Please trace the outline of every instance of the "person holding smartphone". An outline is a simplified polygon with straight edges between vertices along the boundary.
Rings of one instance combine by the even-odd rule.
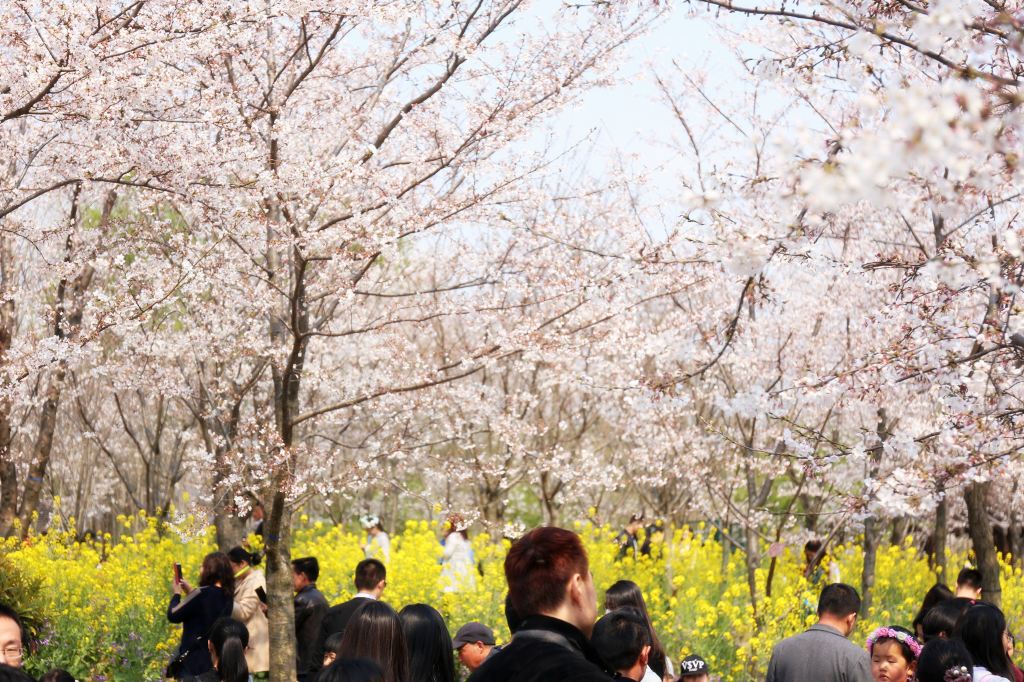
[[[244,624],[249,632],[248,647],[245,652],[245,657],[251,677],[255,680],[269,679],[269,628],[264,604],[266,584],[264,573],[255,567],[259,564],[259,556],[251,554],[241,546],[236,546],[227,553],[235,577],[234,604],[231,616]]]
[[[167,668],[167,676],[177,679],[197,677],[214,668],[208,645],[208,637],[213,623],[220,617],[230,617],[233,605],[234,579],[228,556],[221,552],[213,552],[204,557],[200,573],[199,587],[192,587],[184,578],[180,578],[180,568],[176,566],[172,588],[174,593],[168,606],[167,617],[171,623],[180,623],[183,627],[180,647]]]

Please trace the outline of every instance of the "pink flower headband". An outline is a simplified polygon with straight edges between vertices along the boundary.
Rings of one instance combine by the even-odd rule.
[[[890,627],[880,627],[870,634],[866,642],[866,648],[870,654],[878,639],[894,639],[901,643],[906,645],[911,651],[915,660],[920,656],[922,646],[913,635],[900,631]]]

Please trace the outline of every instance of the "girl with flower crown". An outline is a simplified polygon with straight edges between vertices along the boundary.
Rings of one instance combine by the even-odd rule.
[[[866,647],[871,658],[871,673],[875,682],[908,682],[913,680],[922,646],[910,631],[898,626],[887,626],[876,629],[867,639]]]

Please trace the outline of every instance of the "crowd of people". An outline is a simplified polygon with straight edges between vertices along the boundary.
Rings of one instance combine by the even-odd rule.
[[[387,585],[386,563],[375,555],[388,545],[379,542],[354,569],[355,596],[332,607],[316,587],[320,567],[314,557],[293,560],[297,679],[301,682],[456,682],[458,660],[469,674],[468,682],[608,682],[613,678],[635,682],[709,682],[712,672],[704,659],[692,652],[674,663],[655,632],[640,587],[623,579],[606,588],[599,618],[597,591],[582,541],[575,532],[555,527],[540,527],[515,540],[503,564],[508,588],[504,611],[511,639],[499,647],[491,627],[478,621],[462,624],[453,638],[442,615],[429,604],[411,604],[397,611],[383,600]],[[955,592],[940,584],[929,590],[909,630],[896,623],[873,630],[861,647],[850,640],[862,605],[855,587],[832,581],[822,588],[817,606],[817,622],[806,631],[783,640],[773,648],[766,682],[1024,682],[1024,674],[1012,663],[1013,643],[1000,608],[982,600],[981,575],[971,568],[959,574]],[[215,552],[204,557],[197,587],[176,573],[166,618],[182,625],[181,644],[166,669],[166,677],[193,682],[247,682],[269,678],[270,658],[265,581],[256,556],[239,546],[226,553]],[[20,669],[28,642],[16,612],[0,604],[0,682],[35,682]],[[64,671],[54,669],[37,682],[68,682],[75,679]]]
[[[873,682],[1024,682],[1024,673],[1012,661],[1014,642],[1008,630],[1004,614],[997,606],[982,600],[982,576],[976,569],[965,568],[959,573],[956,593],[939,583],[926,593],[920,610],[912,623],[913,630],[895,624],[877,628],[867,636],[863,649],[850,641],[862,605],[855,587],[839,583],[830,583],[822,590],[817,609],[818,622],[805,632],[783,640],[774,647],[768,669],[767,682],[789,682],[799,680]]]

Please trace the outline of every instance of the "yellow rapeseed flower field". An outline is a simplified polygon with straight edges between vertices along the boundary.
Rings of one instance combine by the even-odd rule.
[[[165,621],[172,563],[182,562],[185,576],[195,580],[203,556],[214,548],[213,529],[197,527],[191,517],[163,527],[143,514],[121,519],[128,532],[116,543],[108,536],[79,542],[73,530],[2,541],[0,552],[30,580],[39,582],[44,620],[38,646],[25,663],[36,674],[54,667],[66,668],[82,680],[157,681],[181,631]],[[633,579],[643,590],[655,626],[672,659],[699,652],[722,681],[762,680],[772,646],[782,638],[800,631],[813,621],[818,588],[802,577],[800,553],[786,552],[778,561],[770,597],[764,594],[768,563],[756,573],[760,597],[756,613],[751,603],[742,553],[728,551],[702,525],[677,529],[655,545],[651,555],[616,561],[615,529],[576,524],[589,552],[600,601],[605,589],[618,579]],[[397,608],[417,601],[432,604],[443,613],[452,631],[471,619],[493,626],[500,642],[509,638],[503,614],[505,591],[502,563],[509,542],[478,533],[472,541],[480,572],[456,590],[442,590],[439,523],[412,521],[393,535],[386,600]],[[923,595],[935,580],[925,559],[910,544],[885,546],[879,550],[873,612],[859,626],[853,640],[860,641],[878,624],[910,624]],[[352,569],[362,557],[360,533],[320,522],[303,523],[295,530],[293,556],[317,556],[322,569],[318,585],[332,604],[353,594]],[[1019,569],[1003,566],[1003,600],[1012,629],[1024,604],[1024,580]],[[835,547],[832,554],[843,580],[858,586],[862,558],[858,547]],[[951,556],[950,566],[961,565],[964,556]]]

